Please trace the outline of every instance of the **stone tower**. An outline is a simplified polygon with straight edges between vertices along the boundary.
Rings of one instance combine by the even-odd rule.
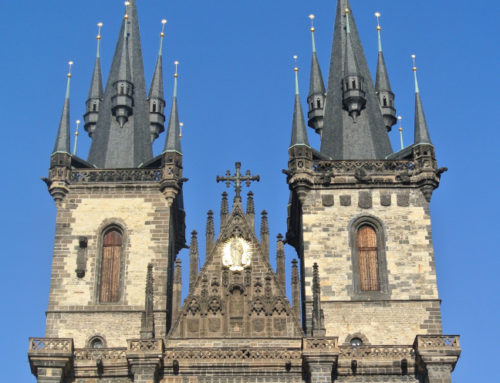
[[[415,139],[413,145],[394,153],[387,135],[396,121],[395,96],[391,87],[379,33],[378,66],[374,85],[348,0],[338,0],[328,88],[324,84],[313,34],[313,51],[308,98],[308,125],[321,136],[321,149],[316,150],[310,145],[295,67],[295,100],[287,175],[290,197],[286,237],[277,235],[276,272],[270,265],[268,216],[263,210],[257,232],[253,192],[248,192],[245,209],[242,199],[242,186],[261,179],[241,170],[241,164],[236,162],[236,172],[216,179],[236,186],[231,207],[226,193],[222,194],[218,233],[214,224],[214,212],[207,213],[205,258],[198,244],[198,233],[193,230],[189,247],[189,283],[184,283],[188,296],[182,303],[182,265],[176,254],[186,246],[182,156],[177,94],[178,76],[176,69],[170,117],[166,127],[161,44],[151,86],[146,94],[136,1],[129,0],[107,82],[103,90],[99,47],[83,121],[92,143],[87,161],[70,152],[70,72],[62,115],[46,183],[57,208],[52,274],[45,338],[30,338],[29,365],[38,382],[77,383],[258,383],[396,382],[449,383],[461,351],[457,335],[443,335],[434,261],[429,203],[445,168],[438,168],[415,73]],[[298,256],[287,279],[285,266],[285,244],[292,245]],[[165,147],[160,155],[153,156],[152,143],[166,130]],[[286,296],[286,280],[291,280],[291,301]],[[202,268],[198,269],[199,258],[206,259]]]
[[[287,178],[291,193],[289,207],[287,241],[299,254],[301,271],[303,327],[305,334],[312,337],[318,330],[315,309],[314,293],[315,265],[320,269],[321,300],[326,336],[338,337],[340,352],[333,371],[337,381],[363,382],[374,381],[400,382],[405,381],[448,382],[459,354],[458,338],[442,335],[440,304],[437,288],[429,206],[432,193],[439,185],[441,175],[446,169],[437,167],[435,149],[430,140],[417,84],[416,93],[415,143],[394,154],[387,133],[395,122],[394,96],[392,92],[380,41],[376,87],[373,83],[348,0],[338,0],[328,86],[323,111],[324,118],[321,133],[321,151],[316,151],[310,146],[300,107],[295,108]],[[314,49],[311,74],[311,89],[322,81]],[[310,371],[314,374],[330,376],[330,365],[326,370]],[[313,120],[308,123],[318,132]]]

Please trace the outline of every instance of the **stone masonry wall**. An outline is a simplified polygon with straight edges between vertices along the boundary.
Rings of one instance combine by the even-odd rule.
[[[386,189],[316,190],[309,193],[303,208],[303,229],[306,300],[306,309],[310,312],[312,273],[312,265],[317,262],[320,270],[322,307],[325,313],[325,322],[328,336],[338,336],[341,341],[350,334],[359,333],[366,334],[371,344],[411,344],[417,333],[425,334],[440,330],[441,324],[428,203],[418,189]],[[357,296],[353,285],[352,234],[349,229],[354,221],[364,216],[374,218],[381,222],[385,241],[385,255],[387,267],[387,293],[384,297]],[[393,301],[385,305],[369,303],[353,303],[378,300]]]
[[[127,339],[139,337],[142,311],[144,310],[146,276],[148,263],[153,263],[156,330],[158,336],[165,336],[166,310],[166,281],[168,261],[169,228],[170,212],[163,195],[156,184],[147,184],[135,185],[119,184],[72,186],[69,193],[57,213],[50,296],[47,316],[46,337],[74,338],[75,347],[85,347],[89,338],[96,335],[104,336],[108,347],[125,347]],[[124,228],[124,261],[122,271],[121,301],[116,304],[100,304],[98,298],[99,281],[98,274],[100,268],[102,231],[111,224],[116,224]],[[88,238],[86,273],[83,278],[79,278],[76,273],[79,240],[82,236]]]

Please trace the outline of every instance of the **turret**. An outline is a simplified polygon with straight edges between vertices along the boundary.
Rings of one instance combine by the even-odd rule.
[[[377,12],[375,15],[377,19],[378,45],[378,59],[375,90],[379,99],[381,111],[383,116],[387,131],[391,131],[393,126],[397,123],[396,110],[394,106],[395,95],[392,91],[386,66],[382,48],[380,18],[381,14]]]
[[[315,17],[312,13],[309,17],[311,21],[311,28],[310,28],[312,39],[312,58],[310,78],[310,88],[307,100],[308,104],[308,126],[314,129],[316,133],[321,134],[323,127],[324,107],[326,98],[326,94],[324,82],[316,51],[314,19]]]
[[[164,109],[166,104],[164,99],[163,84],[162,53],[164,36],[165,36],[164,30],[167,20],[163,19],[162,22],[162,30],[160,34],[160,44],[158,56],[148,98],[149,106],[150,129],[151,133],[151,143],[165,130],[164,127],[165,120]]]
[[[344,75],[342,84],[343,92],[343,104],[355,123],[357,117],[360,115],[366,104],[365,81],[359,69],[351,38],[351,34],[349,16],[350,8],[345,8],[346,26],[346,42],[344,68]]]
[[[288,175],[288,182],[293,190],[297,193],[299,199],[302,203],[306,197],[307,191],[312,183],[312,149],[308,140],[304,116],[300,98],[298,76],[299,69],[296,63],[294,68],[295,76],[295,97],[294,110],[292,124],[292,135],[289,150],[289,159],[287,175]],[[297,56],[294,56],[295,61],[297,61]]]
[[[119,66],[117,80],[112,84],[113,88],[113,95],[111,100],[112,106],[112,114],[115,118],[121,128],[123,128],[133,113],[134,97],[134,85],[132,82],[131,71],[128,52],[129,37],[128,32],[128,6],[124,17],[125,23],[123,43],[121,47],[120,57],[118,65]]]
[[[172,202],[180,191],[181,189],[183,180],[182,175],[182,152],[180,138],[180,126],[179,121],[177,97],[178,77],[178,61],[175,62],[174,85],[172,104],[170,116],[163,155],[163,175],[161,183],[161,189],[168,200]]]
[[[57,135],[53,151],[51,155],[50,163],[49,178],[43,178],[49,188],[49,192],[58,207],[70,189],[68,188],[71,171],[70,136],[70,101],[71,71],[73,63],[71,60],[69,63],[69,70],[67,76],[67,81],[65,98]]]
[[[90,137],[92,137],[97,125],[99,113],[104,94],[103,90],[101,66],[100,61],[100,53],[101,29],[104,24],[100,22],[96,25],[98,26],[97,43],[97,50],[96,57],[88,98],[86,102],[86,112],[84,115],[84,129],[86,130]]]

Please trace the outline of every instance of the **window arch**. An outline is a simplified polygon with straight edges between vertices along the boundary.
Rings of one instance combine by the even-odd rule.
[[[123,232],[115,226],[104,231],[102,243],[102,254],[100,276],[100,280],[99,301],[102,303],[116,303],[120,301],[121,268],[123,253]]]
[[[361,291],[379,291],[380,289],[378,265],[378,250],[376,233],[373,227],[367,224],[363,224],[358,230],[357,235],[357,240],[359,259],[359,263],[360,285]]]
[[[385,234],[383,225],[379,220],[371,216],[362,216],[354,220],[351,224],[350,231],[352,258],[353,275],[352,279],[353,287],[353,299],[387,299],[390,295],[388,280],[388,274],[385,251]]]

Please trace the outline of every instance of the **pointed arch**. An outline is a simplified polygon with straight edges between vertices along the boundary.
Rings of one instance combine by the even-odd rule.
[[[120,301],[121,272],[121,268],[123,253],[123,234],[121,230],[116,227],[110,227],[103,233],[102,250],[102,254],[100,282],[99,301],[102,303],[116,303]]]

